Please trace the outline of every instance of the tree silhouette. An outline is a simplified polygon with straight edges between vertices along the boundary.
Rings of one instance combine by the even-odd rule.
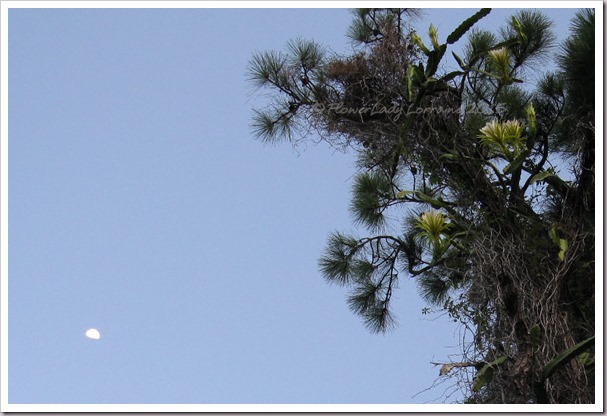
[[[392,295],[403,275],[416,279],[422,297],[473,332],[472,340],[462,339],[462,362],[442,364],[441,376],[463,378],[469,403],[591,403],[594,399],[594,32],[594,11],[582,10],[575,17],[569,38],[556,54],[550,20],[538,11],[516,11],[497,33],[473,28],[491,9],[480,9],[441,42],[441,36],[432,24],[428,30],[429,46],[411,26],[419,11],[410,9],[356,9],[347,35],[359,45],[355,53],[346,57],[332,55],[314,41],[297,40],[288,43],[286,52],[266,52],[253,56],[249,69],[251,82],[273,92],[268,107],[254,112],[253,131],[265,142],[297,142],[313,136],[358,155],[360,169],[354,181],[351,209],[355,223],[366,227],[372,236],[362,238],[335,231],[318,263],[326,281],[349,288],[348,304],[372,332],[388,331],[397,322],[391,311]],[[558,69],[533,82],[539,68],[557,57]],[[446,52],[451,45],[462,41],[467,37],[461,55]],[[457,70],[445,71],[445,59],[452,58]],[[385,218],[400,218],[397,227]]]

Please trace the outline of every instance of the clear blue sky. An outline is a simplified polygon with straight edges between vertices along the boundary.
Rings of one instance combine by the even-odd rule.
[[[294,151],[290,146],[268,147],[253,139],[250,129],[253,90],[246,80],[246,64],[254,52],[282,48],[290,38],[312,38],[345,54],[352,50],[345,33],[351,17],[346,9],[221,10],[198,9],[10,9],[9,20],[9,403],[416,403],[442,400],[445,385],[413,397],[436,381],[439,371],[429,361],[446,361],[457,352],[458,327],[444,319],[423,316],[414,281],[404,278],[395,297],[399,327],[386,335],[371,335],[347,307],[344,288],[326,285],[318,271],[317,261],[331,230],[353,230],[348,209],[355,156],[336,153],[323,144]],[[423,33],[433,21],[443,38],[475,10],[430,9],[418,26]],[[547,10],[561,39],[566,35],[574,9]],[[512,10],[495,10],[482,25],[495,30]],[[92,326],[102,332],[100,341],[85,339],[84,332]]]

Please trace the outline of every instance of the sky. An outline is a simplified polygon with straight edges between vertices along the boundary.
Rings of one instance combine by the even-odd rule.
[[[331,231],[355,231],[348,209],[356,156],[337,152],[323,143],[294,149],[289,145],[267,146],[254,139],[250,125],[253,108],[262,101],[246,77],[247,63],[255,52],[283,49],[290,38],[314,39],[340,54],[353,52],[345,33],[351,17],[347,9],[10,9],[8,18],[9,157],[8,404],[244,404],[248,403],[373,404],[441,403],[461,398],[447,383],[425,392],[438,378],[438,367],[431,364],[457,357],[460,328],[444,317],[421,314],[423,306],[413,280],[405,277],[394,296],[398,327],[385,335],[371,334],[346,305],[346,289],[326,284],[319,272],[317,262]],[[477,9],[428,9],[417,26],[424,34],[432,21],[444,37]],[[545,9],[560,40],[566,35],[574,9]],[[495,10],[479,26],[495,30],[513,10]],[[101,340],[90,340],[83,335],[88,328],[99,329]]]

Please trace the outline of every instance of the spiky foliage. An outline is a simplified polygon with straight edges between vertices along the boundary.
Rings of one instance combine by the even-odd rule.
[[[532,10],[521,10],[513,15],[510,19],[507,25],[500,30],[501,37],[505,40],[512,39],[518,40],[510,45],[510,49],[512,53],[515,67],[526,65],[534,64],[541,61],[551,49],[554,44],[555,36],[551,30],[552,22],[545,16],[541,12]]]
[[[591,81],[595,78],[594,52],[595,36],[595,23],[593,10],[586,9],[577,13],[572,25],[572,30],[574,35],[567,39],[562,47],[562,51],[558,58],[565,74],[565,78],[569,89],[571,106],[582,112],[594,109],[595,90],[594,85]]]
[[[353,196],[351,204],[351,209],[355,222],[375,230],[381,229],[385,224],[385,220],[384,212],[392,202],[394,198],[392,185],[390,178],[380,172],[364,172],[355,178],[353,190]]]
[[[367,327],[373,332],[384,332],[393,326],[395,322],[389,307],[392,294],[397,282],[398,274],[397,266],[399,247],[403,243],[396,238],[386,236],[364,239],[359,239],[339,233],[334,233],[330,238],[324,254],[319,261],[320,268],[327,280],[331,283],[336,283],[351,288],[348,303],[352,311],[363,316]]]
[[[493,149],[508,160],[511,161],[520,153],[524,146],[524,136],[523,138],[524,126],[517,120],[510,120],[503,122],[498,122],[493,120],[480,129],[480,135],[481,143],[487,147]]]
[[[474,336],[462,338],[462,362],[444,364],[440,374],[468,379],[468,403],[592,403],[594,385],[588,382],[593,370],[594,293],[594,101],[586,99],[594,89],[594,14],[590,11],[579,12],[558,58],[560,69],[539,79],[533,72],[553,56],[551,23],[540,11],[518,11],[495,33],[473,28],[490,10],[478,10],[445,37],[433,24],[427,30],[428,44],[409,27],[411,9],[356,9],[349,35],[360,47],[350,56],[331,56],[313,42],[291,42],[286,53],[271,52],[254,56],[250,67],[252,83],[275,92],[267,109],[256,113],[254,129],[263,140],[295,142],[311,131],[336,147],[357,152],[360,171],[355,175],[351,211],[356,224],[365,227],[372,236],[362,238],[341,233],[332,233],[318,266],[327,281],[348,288],[348,304],[372,332],[383,332],[396,325],[390,306],[402,275],[416,279],[421,297],[466,327]],[[447,73],[442,64],[448,48],[467,37],[462,56],[452,54],[460,69]],[[569,167],[573,177],[562,176]]]
[[[361,8],[352,10],[353,20],[347,32],[348,36],[354,41],[360,44],[367,44],[379,41],[390,35],[391,31],[395,29],[402,34],[407,30],[410,23],[421,15],[420,10],[408,8],[396,9]]]

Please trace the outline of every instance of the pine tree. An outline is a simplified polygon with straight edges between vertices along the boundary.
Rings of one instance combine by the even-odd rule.
[[[356,9],[347,35],[358,44],[358,51],[347,57],[333,56],[315,41],[290,41],[285,52],[266,52],[253,56],[249,69],[251,82],[274,93],[267,108],[254,112],[253,130],[265,142],[287,141],[295,143],[313,133],[337,148],[356,152],[360,167],[354,182],[351,209],[355,223],[367,228],[371,236],[362,238],[338,232],[332,234],[318,264],[326,280],[349,288],[347,303],[373,333],[387,331],[397,323],[391,309],[392,295],[404,275],[417,280],[421,297],[473,331],[472,341],[462,340],[462,363],[444,363],[440,376],[473,377],[466,393],[468,403],[592,403],[594,399],[594,99],[594,11],[582,9],[575,18],[569,38],[556,54],[550,20],[538,11],[516,11],[497,33],[477,29],[473,26],[491,11],[481,8],[444,39],[433,24],[429,27],[427,46],[411,26],[419,11],[410,9]],[[559,67],[534,84],[532,74],[556,56]],[[446,57],[453,58],[459,69],[447,73],[443,68]],[[447,49],[459,42],[466,42],[461,56]],[[401,218],[396,229],[385,218]],[[566,167],[574,173],[567,177]]]

